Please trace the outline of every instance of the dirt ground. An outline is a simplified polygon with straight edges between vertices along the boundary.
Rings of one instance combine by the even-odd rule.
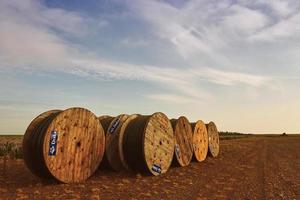
[[[26,168],[22,160],[9,161],[7,169],[3,170],[3,163],[0,162],[0,199],[72,199],[76,198],[89,199],[164,199],[281,199],[300,199],[300,137],[286,136],[288,137],[252,137],[240,139],[221,141],[221,153],[217,159],[207,158],[204,162],[200,163],[192,162],[189,166],[182,168],[176,168],[172,167],[167,174],[158,177],[154,177],[124,172],[120,173],[109,171],[98,170],[90,179],[83,183],[79,184],[61,184],[54,181],[43,181],[38,178],[33,176]]]

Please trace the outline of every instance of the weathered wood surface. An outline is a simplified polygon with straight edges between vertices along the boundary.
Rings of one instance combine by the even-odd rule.
[[[189,164],[192,159],[193,155],[193,135],[192,128],[187,118],[183,116],[182,116],[177,119],[172,119],[171,122],[174,131],[175,143],[175,152],[173,161],[176,165],[181,166],[185,166],[189,165]]]
[[[170,166],[173,158],[174,150],[174,138],[172,126],[167,116],[162,113],[158,112],[153,114],[149,116],[139,116],[131,121],[128,125],[125,131],[124,146],[124,151],[125,159],[130,167],[134,170],[149,173],[153,175],[158,175],[164,173],[166,173]]]
[[[211,123],[206,124],[206,126],[208,134],[208,139],[209,145],[208,143],[209,151],[209,155],[213,157],[217,157],[219,153],[219,136],[217,128],[214,122],[209,122]]]
[[[43,124],[52,116],[57,114],[58,113],[62,111],[60,110],[52,110],[45,112],[36,117],[29,125],[27,128],[23,138],[22,144],[23,154],[23,158],[26,165],[31,172],[37,176],[44,178],[48,178],[53,177],[47,171],[45,172],[41,170],[42,168],[42,160],[40,159],[40,155],[41,151],[38,147],[39,143],[38,139],[39,137],[43,137],[43,133],[41,131],[42,127],[43,129]]]
[[[110,123],[113,121],[114,117],[107,115],[101,115],[103,116],[99,116],[98,119],[103,128],[105,135],[106,136]],[[106,153],[106,151],[105,151],[102,161],[100,165],[100,168],[103,169],[108,169],[112,167],[109,164],[108,159]]]
[[[123,136],[124,132],[122,128],[122,127],[125,123],[129,117],[129,115],[123,114],[121,114],[113,119],[108,129],[106,136],[106,151],[105,153],[107,157],[110,167],[116,171],[120,171],[126,169],[121,159],[123,151],[122,149],[123,145]]]
[[[194,158],[199,162],[204,161],[207,156],[208,150],[208,135],[206,127],[204,122],[200,120],[199,119],[196,123],[192,123],[193,135],[194,156]]]
[[[33,141],[33,149],[28,148],[28,145],[24,144],[24,147],[30,155],[25,156],[30,158],[28,162],[33,162],[37,167],[39,177],[53,177],[58,180],[65,183],[80,182],[85,180],[93,174],[98,167],[104,154],[105,140],[104,132],[96,116],[91,112],[82,108],[71,108],[66,110],[55,112],[49,115],[45,114],[43,121],[38,117],[33,124],[37,123],[38,125],[31,131],[31,125],[29,125],[28,130],[32,134],[26,132],[30,139],[25,138],[24,143],[28,141]],[[31,168],[29,163],[28,168],[35,173]]]

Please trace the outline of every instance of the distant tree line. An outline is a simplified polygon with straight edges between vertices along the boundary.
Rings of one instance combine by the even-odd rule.
[[[224,131],[220,131],[219,134],[222,135],[247,135],[245,134],[249,135],[252,133],[244,133],[234,132]]]

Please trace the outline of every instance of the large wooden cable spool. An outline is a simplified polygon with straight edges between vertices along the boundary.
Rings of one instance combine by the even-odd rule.
[[[175,143],[175,150],[173,162],[178,166],[187,166],[190,162],[192,160],[193,154],[193,135],[192,128],[187,118],[183,116],[182,116],[177,119],[172,119],[171,122],[174,131]]]
[[[135,114],[131,115],[121,114],[113,119],[108,129],[106,136],[106,154],[105,152],[110,167],[116,171],[126,170],[130,170],[130,169],[127,163],[124,158],[123,146],[123,142],[125,130],[130,121],[139,116]]]
[[[42,135],[41,130],[43,126],[42,126],[47,120],[48,119],[52,117],[49,117],[55,115],[60,112],[62,111],[60,110],[51,110],[46,112],[45,112],[36,117],[29,125],[27,128],[23,138],[22,144],[23,154],[23,158],[26,165],[31,172],[37,176],[44,178],[48,178],[52,176],[48,173],[45,173],[40,170],[42,168],[41,165],[42,161],[38,160],[39,156],[38,143],[38,137]]]
[[[204,161],[206,158],[208,151],[208,135],[206,127],[204,122],[200,120],[199,119],[196,123],[192,123],[193,135],[194,156],[195,160],[196,160],[199,162]]]
[[[60,181],[65,183],[80,182],[85,180],[93,174],[98,167],[104,154],[105,140],[105,136],[102,127],[99,123],[97,117],[91,112],[82,108],[72,108],[62,111],[49,111],[42,114],[33,120],[27,129],[23,140],[24,158],[26,164],[31,172],[42,178],[48,178],[52,177]]]
[[[159,112],[153,114],[149,116],[139,116],[131,121],[128,125],[125,131],[124,140],[124,151],[125,159],[130,167],[134,170],[147,173],[154,175],[158,175],[167,172],[172,162],[174,151],[174,138],[172,126],[169,120],[165,114]]]
[[[98,118],[98,119],[102,126],[104,130],[105,134],[106,134],[107,131],[110,125],[110,124],[114,118],[114,117],[108,115],[104,115],[99,117]]]
[[[209,122],[206,126],[208,134],[208,143],[209,155],[213,157],[217,157],[219,153],[219,136],[217,128],[214,122]]]
[[[106,138],[107,132],[111,122],[113,121],[114,117],[107,115],[103,115],[99,117],[98,118],[98,119],[103,128],[105,135]],[[105,151],[102,161],[100,165],[100,168],[103,169],[110,169],[110,166],[107,158],[106,151]]]

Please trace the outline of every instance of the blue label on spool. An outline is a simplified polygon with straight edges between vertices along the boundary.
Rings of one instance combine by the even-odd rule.
[[[159,165],[153,164],[152,169],[153,171],[159,173],[160,175],[161,171],[161,167]]]
[[[120,122],[120,119],[119,118],[115,120],[109,130],[109,133],[112,134],[117,128]]]
[[[58,137],[58,133],[56,131],[52,131],[50,137],[49,150],[48,155],[50,156],[54,156],[56,155],[57,141]]]

